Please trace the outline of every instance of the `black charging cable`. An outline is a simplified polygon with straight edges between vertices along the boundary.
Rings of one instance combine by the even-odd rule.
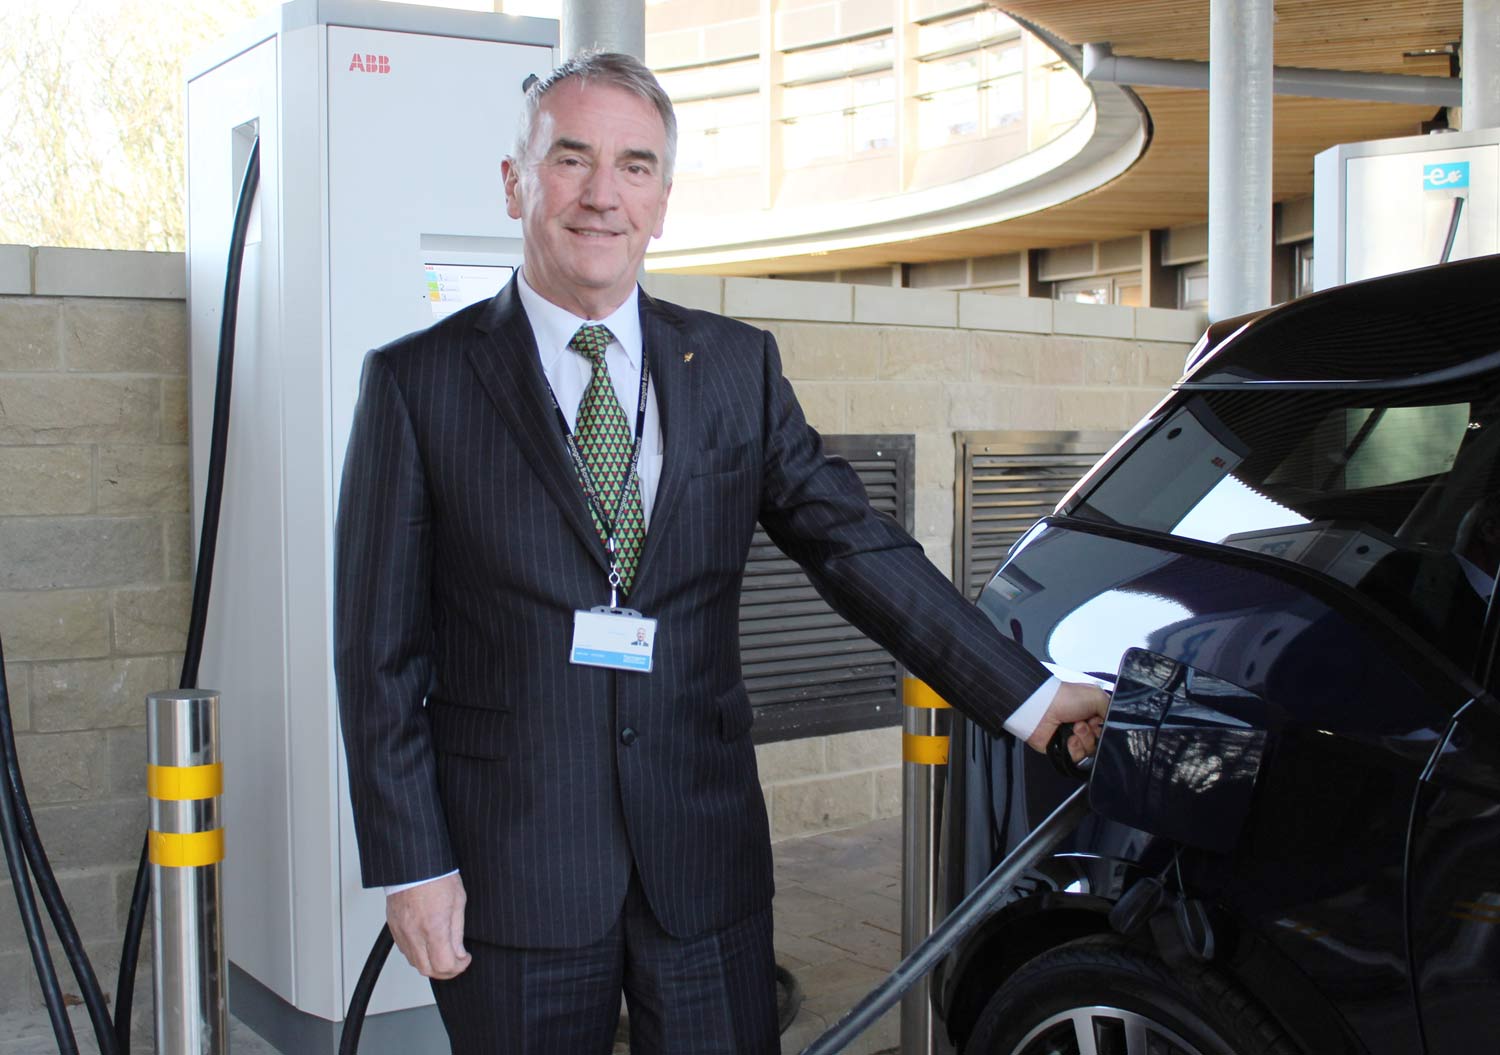
[[[339,1055],[356,1055],[370,999],[382,968],[394,944],[393,937],[388,925],[383,925],[369,953],[351,998],[340,1039]]]
[[[67,1013],[56,970],[37,906],[32,885],[32,872],[40,872],[51,878],[49,868],[38,869],[27,851],[22,827],[30,827],[30,810],[17,764],[10,701],[4,672],[3,645],[0,645],[0,740],[3,744],[5,779],[0,784],[0,840],[3,844],[9,872],[32,958],[61,1055],[77,1055],[78,1047]],[[75,942],[77,937],[64,907],[62,914]],[[113,1039],[106,1028],[101,1035],[101,1050],[106,1050],[104,1041]],[[61,935],[65,928],[53,920]],[[38,884],[45,890],[48,884],[43,881]]]
[[[1053,850],[1072,832],[1089,808],[1087,787],[1078,787],[1042,821],[954,908],[952,912],[877,985],[834,1025],[803,1049],[802,1055],[837,1055],[881,1016],[897,1004],[903,994],[934,968],[969,932],[989,918],[1025,872]]]

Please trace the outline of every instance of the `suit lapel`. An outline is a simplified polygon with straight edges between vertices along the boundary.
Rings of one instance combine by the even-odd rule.
[[[541,368],[534,335],[516,294],[514,277],[493,299],[476,326],[485,337],[468,344],[465,351],[483,389],[504,420],[518,446],[569,523],[601,568],[608,571],[607,557],[565,448]]]
[[[638,583],[646,578],[689,477],[696,448],[698,379],[702,369],[690,360],[696,346],[681,332],[679,321],[669,315],[641,289],[639,295],[644,355],[650,364],[652,381],[658,404],[665,444],[663,463],[637,576]]]

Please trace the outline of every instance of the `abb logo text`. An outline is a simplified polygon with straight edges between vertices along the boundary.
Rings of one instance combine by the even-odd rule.
[[[385,55],[365,54],[354,53],[349,68],[350,72],[356,70],[369,73],[389,74],[391,70],[389,57]]]

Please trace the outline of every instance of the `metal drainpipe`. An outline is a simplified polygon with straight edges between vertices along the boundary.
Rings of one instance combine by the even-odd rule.
[[[1272,21],[1272,0],[1210,0],[1209,219],[1209,319],[1215,321],[1269,306],[1271,285]]]
[[[625,53],[643,60],[645,51],[644,0],[563,0],[560,22],[560,59],[565,60],[588,48]]]
[[[1465,0],[1463,11],[1462,62],[1463,87],[1462,98],[1462,126],[1465,131],[1483,128],[1500,127],[1500,0]]]
[[[1273,94],[1323,98],[1333,98],[1418,105],[1458,106],[1461,98],[1460,82],[1456,78],[1290,67],[1272,68]],[[1082,74],[1085,81],[1207,90],[1211,84],[1208,62],[1115,55],[1108,43],[1085,43],[1082,47]]]

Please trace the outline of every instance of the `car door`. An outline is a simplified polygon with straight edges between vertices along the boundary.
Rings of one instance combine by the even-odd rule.
[[[1479,662],[1488,693],[1468,703],[1455,717],[1427,766],[1414,804],[1408,887],[1412,969],[1427,1055],[1460,1055],[1493,1049],[1500,1034],[1500,705],[1496,704],[1497,674],[1494,603],[1491,599],[1489,632]]]
[[[1407,964],[1402,882],[1412,797],[1433,745],[1465,697],[1463,687],[1426,661],[1418,645],[1301,569],[1257,562],[1189,542],[1133,536],[1116,528],[1056,520],[1050,522],[1001,575],[1034,581],[1038,592],[1006,603],[1006,622],[1017,636],[1046,646],[1047,658],[1070,669],[1111,670],[1125,647],[1138,647],[1242,690],[1260,704],[1235,716],[1256,725],[1266,744],[1250,815],[1235,832],[1216,833],[1217,849],[1187,852],[1179,859],[1185,886],[1233,919],[1240,949],[1265,948],[1256,968],[1269,976],[1266,992],[1318,993],[1347,1025],[1351,1043],[1316,1042],[1310,1051],[1362,1050],[1378,1055],[1408,1055],[1420,1049]],[[1183,741],[1178,771],[1207,788],[1236,781],[1246,761],[1193,737]],[[1097,843],[1075,849],[1126,861],[1131,843],[1114,830],[1096,826]],[[1036,802],[1028,785],[1028,814],[1034,823],[1049,804]],[[1076,584],[1093,573],[1103,590],[1080,591]],[[1194,809],[1206,822],[1220,824],[1201,801]],[[1148,818],[1134,822],[1145,831],[1160,831]]]

